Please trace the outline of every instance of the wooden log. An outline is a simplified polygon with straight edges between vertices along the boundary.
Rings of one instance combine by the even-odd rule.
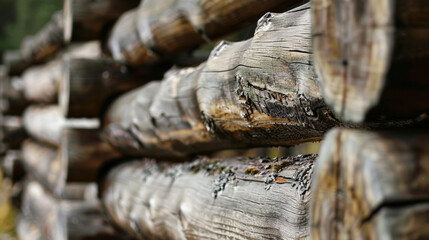
[[[186,164],[170,165],[148,160],[127,163],[113,169],[107,176],[102,187],[102,200],[109,216],[118,226],[140,239],[225,239],[229,238],[246,239],[308,239],[309,230],[308,213],[308,203],[311,195],[310,186],[313,162],[317,155],[308,155],[276,159],[202,159]]]
[[[91,58],[97,58],[101,57],[101,47],[99,41],[94,41],[84,44],[80,44],[77,46],[72,46],[68,48],[61,53],[60,56],[49,62],[43,65],[31,67],[24,72],[22,77],[24,85],[24,95],[29,101],[43,103],[53,103],[57,101],[60,82],[62,81],[63,75],[62,66],[63,68],[63,58],[74,58],[78,57]]]
[[[426,131],[416,132],[397,131],[383,132],[372,132],[343,129],[335,129],[328,133],[322,145],[320,156],[315,169],[311,214],[312,228],[312,239],[425,239],[429,238],[429,233],[426,227],[429,223],[429,182],[428,177],[429,171],[428,156],[429,135]]]
[[[144,0],[140,5],[137,12],[130,12],[119,21],[112,32],[108,40],[108,47],[114,58],[120,60],[124,60],[128,63],[133,64],[144,64],[155,60],[159,57],[171,57],[171,55],[179,52],[189,50],[201,44],[236,30],[247,22],[254,20],[261,16],[267,11],[278,11],[299,3],[303,3],[303,1],[293,0],[284,1],[276,0],[255,0],[239,1],[229,0],[225,1],[217,0],[193,0],[189,1],[173,0],[166,1]],[[124,39],[130,36],[133,36],[128,39]]]
[[[17,236],[22,240],[41,240],[42,238],[40,231],[37,226],[30,218],[20,215],[19,215],[17,220],[16,227]]]
[[[279,145],[287,146],[309,141],[319,141],[327,129],[339,124],[323,101],[311,63],[310,14],[309,5],[307,4],[282,14],[267,14],[260,20],[253,39],[236,43],[222,42],[212,52],[208,61],[198,67],[171,71],[166,74],[162,82],[152,83],[121,97],[110,107],[105,124],[107,140],[127,152],[134,149],[146,156],[181,156],[222,149]]]
[[[23,199],[23,215],[31,220],[37,227],[42,238],[41,239],[75,240],[88,239],[126,239],[118,234],[109,223],[102,210],[100,202],[96,201],[73,201],[59,200],[53,197],[47,192],[36,182],[30,182],[26,187]]]
[[[154,77],[158,77],[162,71],[163,67],[143,68],[136,69],[106,58],[100,59],[93,59],[71,58],[64,61],[64,76],[60,85],[59,100],[60,107],[65,117],[70,118],[78,118],[82,117],[89,118],[95,118],[100,117],[105,108],[105,104],[119,94],[140,86],[152,78],[151,74],[154,73]]]
[[[5,154],[5,155],[1,160],[1,170],[5,176],[12,180],[15,183],[20,181],[24,176],[25,175],[25,171],[22,162],[22,156],[20,151],[16,150],[8,150]]]
[[[123,156],[118,151],[109,144],[101,139],[100,133],[98,129],[64,129],[62,134],[61,143],[59,150],[59,154],[61,161],[61,166],[62,178],[67,182],[93,182],[97,180],[98,172],[103,164],[106,164],[109,160],[114,160]]]
[[[108,29],[115,21],[119,17],[127,10],[137,7],[141,0],[123,0],[119,1],[115,0],[102,0],[98,1],[88,0],[64,0],[64,30],[63,34],[66,42],[75,41],[85,41],[99,39],[108,31]]]
[[[385,0],[381,1],[367,0],[336,1],[332,0],[314,0],[313,5],[313,27],[314,57],[315,65],[323,87],[324,98],[329,105],[346,120],[357,122],[368,121],[379,118],[388,119],[409,118],[417,116],[429,110],[429,83],[425,79],[428,74],[429,50],[429,2],[424,0],[409,1],[405,0]]]
[[[21,116],[24,110],[30,103],[29,101],[25,99],[23,89],[23,83],[21,78],[15,77],[5,77],[1,79],[1,84],[0,91],[1,99],[0,108],[3,115]]]
[[[17,150],[20,149],[22,143],[27,137],[28,139],[28,134],[24,128],[22,123],[22,119],[20,117],[12,116],[2,116],[0,122],[1,120],[1,131],[2,133],[1,140],[4,144],[5,149]]]
[[[61,133],[66,124],[66,121],[61,112],[58,106],[54,105],[32,105],[26,109],[23,115],[23,120],[24,126],[28,133],[33,137],[41,141],[54,145],[58,146],[60,142],[61,138]]]
[[[8,75],[13,76],[21,74],[30,64],[27,59],[25,59],[20,50],[8,50],[3,53],[3,58],[2,56],[3,64],[7,67],[8,71]]]
[[[51,57],[55,54],[62,48],[64,44],[63,31],[64,27],[63,20],[63,12],[59,11],[53,15],[52,19],[38,32],[35,35],[27,37],[22,41],[21,46],[21,51],[22,55],[26,60],[32,64],[41,62],[46,60]]]

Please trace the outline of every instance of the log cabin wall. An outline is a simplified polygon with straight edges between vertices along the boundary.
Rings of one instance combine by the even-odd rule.
[[[8,177],[23,188],[17,231],[21,239],[342,239],[429,239],[426,226],[429,222],[428,101],[429,46],[428,42],[429,2],[422,0],[338,0],[262,0],[123,0],[65,0],[63,8],[38,33],[23,40],[20,49],[5,52],[0,70],[1,166]],[[220,41],[226,34],[236,32],[253,22],[256,28],[250,40]],[[203,59],[191,59],[188,63],[178,62],[201,46],[214,49]],[[315,146],[305,150],[302,143],[318,142]],[[262,151],[262,157],[254,147],[277,147]],[[235,151],[230,158],[223,150]]]

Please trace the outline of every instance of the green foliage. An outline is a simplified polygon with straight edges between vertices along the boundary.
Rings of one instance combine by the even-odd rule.
[[[54,13],[62,8],[62,1],[54,0],[0,0],[0,11],[5,13],[14,18],[4,19],[0,15],[0,35],[2,36],[0,39],[0,51],[15,49],[19,48],[21,42],[24,37],[35,33],[43,27],[51,18]]]

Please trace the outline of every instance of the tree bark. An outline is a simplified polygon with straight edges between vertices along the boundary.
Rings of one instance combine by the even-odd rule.
[[[224,239],[228,238],[265,239],[308,239],[309,230],[308,217],[308,202],[310,198],[310,186],[313,164],[316,154],[278,159],[202,159],[186,164],[170,165],[148,160],[132,162],[121,165],[109,172],[102,188],[102,200],[109,215],[118,226],[140,239]]]
[[[307,4],[282,14],[267,14],[260,20],[253,39],[236,43],[222,42],[212,52],[208,61],[198,67],[171,71],[166,74],[162,82],[151,83],[120,98],[111,106],[106,118],[106,136],[111,143],[127,152],[133,149],[146,156],[182,156],[221,149],[276,145],[293,145],[304,142],[320,140],[324,132],[339,123],[332,115],[323,101],[311,63],[310,14],[309,5]]]
[[[98,59],[71,58],[64,61],[64,77],[60,85],[59,100],[60,107],[65,117],[70,118],[93,118],[100,117],[105,110],[105,105],[115,97],[122,93],[137,87],[152,79],[152,77],[159,77],[164,67],[140,68],[139,69],[133,68],[106,58]]]
[[[384,0],[380,1],[370,0],[334,1],[317,0],[313,2],[313,34],[315,66],[323,86],[324,99],[332,108],[346,120],[360,122],[383,118],[400,119],[415,117],[429,110],[429,84],[426,78],[428,74],[429,50],[429,2],[424,0],[409,1],[405,0]]]
[[[33,102],[46,103],[53,103],[57,101],[58,97],[58,89],[63,77],[63,59],[72,58],[90,58],[92,59],[101,57],[101,47],[99,41],[95,41],[87,43],[73,46],[66,49],[55,59],[43,65],[31,67],[22,74],[24,93],[26,99]]]
[[[429,135],[425,132],[407,132],[403,131],[379,132],[372,132],[342,129],[335,129],[328,133],[322,145],[320,156],[315,169],[311,215],[313,239],[425,239],[429,238],[429,232],[426,227],[429,223],[429,181],[427,177],[429,172],[428,156]]]
[[[140,0],[123,0],[119,1],[115,0],[102,0],[98,1],[88,0],[64,0],[64,21],[65,25],[63,34],[66,42],[75,41],[86,41],[100,39],[105,35],[109,28],[116,20],[119,17],[126,11],[139,5]]]
[[[183,51],[189,50],[201,44],[236,30],[247,22],[255,19],[259,17],[267,11],[276,11],[288,8],[304,1],[292,0],[285,1],[275,0],[259,0],[237,1],[229,0],[225,1],[215,0],[195,0],[187,1],[171,0],[167,1],[147,0],[143,0],[137,11],[130,12],[119,21],[112,32],[108,40],[109,49],[115,59],[124,60],[131,64],[141,65],[158,59],[158,57],[169,57],[173,54]],[[125,39],[127,36],[133,36],[129,39]]]

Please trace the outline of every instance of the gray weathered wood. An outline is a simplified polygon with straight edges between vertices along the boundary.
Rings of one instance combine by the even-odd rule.
[[[369,121],[376,119],[397,119],[412,118],[429,111],[429,83],[426,79],[429,71],[429,1],[423,0],[339,0],[314,0],[313,5],[313,34],[315,66],[323,86],[323,92],[325,100],[332,108],[346,120],[357,122]]]
[[[198,67],[179,70],[173,69],[166,74],[162,82],[151,83],[122,97],[113,103],[107,115],[105,124],[108,141],[127,152],[133,149],[147,156],[180,156],[228,148],[275,145],[293,145],[304,142],[320,140],[324,132],[339,123],[324,103],[311,62],[310,15],[309,3],[300,7],[281,14],[268,13],[260,19],[253,39],[237,43],[221,42],[212,52],[208,61]]]
[[[118,60],[124,60],[128,63],[137,65],[146,64],[161,58],[167,58],[174,54],[192,49],[203,43],[210,41],[233,31],[263,15],[267,11],[279,11],[298,3],[302,3],[305,1],[291,0],[286,1],[276,0],[251,0],[241,1],[229,0],[225,1],[221,0],[192,0],[188,1],[176,0],[161,1],[153,0],[143,0],[137,11],[130,11],[118,21],[108,40],[108,47],[114,58]]]
[[[429,165],[427,160],[429,156],[429,135],[427,131],[407,131],[371,132],[359,130],[335,129],[328,133],[322,145],[320,156],[315,168],[312,190],[313,191],[311,217],[312,225],[312,239],[427,239],[429,235],[427,228],[429,221]]]
[[[66,42],[75,41],[84,41],[100,39],[107,34],[109,28],[121,14],[130,9],[137,7],[141,0],[99,0],[95,1],[91,0],[64,0],[64,30],[63,34]]]
[[[202,159],[186,164],[165,164],[147,160],[126,163],[115,168],[109,172],[102,186],[102,200],[109,216],[119,226],[140,239],[225,239],[229,238],[244,239],[309,239],[308,204],[310,197],[310,186],[313,163],[316,155],[307,155],[277,159]]]

